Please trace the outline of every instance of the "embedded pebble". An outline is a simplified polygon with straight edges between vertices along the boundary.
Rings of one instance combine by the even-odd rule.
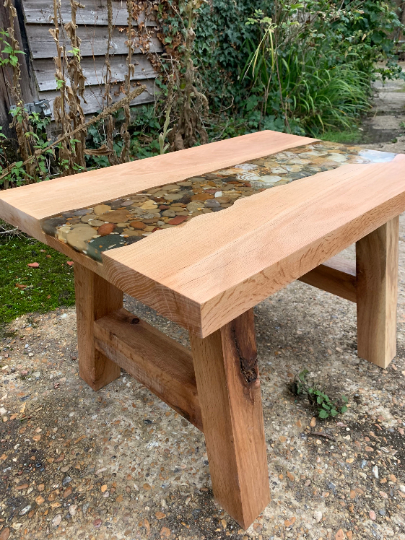
[[[96,230],[88,225],[82,225],[77,227],[73,229],[66,234],[66,239],[67,243],[75,249],[79,251],[85,250],[87,246],[86,242],[87,242],[96,234]]]
[[[90,240],[87,245],[87,254],[92,258],[100,262],[103,260],[101,255],[104,251],[125,245],[125,239],[119,235],[113,234]]]
[[[114,231],[115,227],[116,226],[112,223],[103,223],[97,230],[98,235],[103,236],[110,234]]]
[[[130,221],[130,226],[135,229],[139,229],[140,230],[145,229],[146,225],[142,222],[140,221],[132,221],[131,223]]]
[[[237,200],[247,197],[274,186],[280,186],[315,174],[320,171],[332,170],[346,163],[366,163],[389,162],[394,158],[395,154],[366,150],[360,147],[321,141],[257,159],[221,170],[194,177],[178,182],[149,188],[143,192],[99,204],[90,208],[75,209],[42,221],[42,226],[44,231],[100,262],[102,251],[123,245],[128,245],[160,230],[183,224],[189,219],[205,214],[228,208]],[[91,226],[98,227],[97,231],[91,230]],[[90,227],[83,229],[84,223]]]
[[[96,205],[93,210],[94,214],[99,215],[101,215],[112,210],[110,205],[103,204],[99,204],[101,205]]]

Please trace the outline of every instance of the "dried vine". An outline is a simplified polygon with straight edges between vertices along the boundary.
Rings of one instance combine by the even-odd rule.
[[[64,26],[66,32],[70,40],[72,48],[72,55],[68,61],[67,67],[70,81],[70,85],[67,89],[69,104],[69,117],[74,131],[79,125],[84,123],[85,119],[80,100],[81,97],[85,103],[84,93],[86,77],[84,76],[81,65],[80,48],[81,41],[77,34],[77,30],[76,17],[78,9],[84,9],[85,6],[74,0],[70,0],[71,6],[71,21]],[[86,166],[84,154],[85,148],[85,134],[80,132],[79,138],[74,147],[76,160],[76,164],[83,168]]]
[[[171,150],[179,150],[192,147],[199,141],[201,145],[208,142],[208,136],[202,121],[203,116],[208,113],[208,99],[195,87],[195,68],[193,62],[193,49],[195,37],[194,27],[197,16],[196,11],[202,4],[202,0],[189,0],[184,7],[184,12],[187,18],[186,34],[182,61],[184,73],[182,74],[175,70],[175,76],[177,79],[177,92],[174,105],[178,112],[178,117],[169,135],[169,140],[171,144]]]
[[[93,117],[88,122],[78,126],[76,129],[59,137],[53,142],[48,145],[44,148],[35,151],[35,153],[22,163],[22,166],[27,166],[39,156],[43,155],[56,146],[63,145],[68,139],[77,135],[82,132],[86,132],[88,128],[98,122],[106,119],[110,114],[114,114],[116,112],[127,103],[129,103],[147,89],[142,85],[132,91],[122,99],[105,109],[98,115]],[[6,177],[11,171],[15,163],[13,163],[5,169],[0,176],[0,180]],[[103,155],[107,154],[108,149],[102,148],[94,152],[90,150],[84,151],[90,155],[98,153]]]
[[[125,91],[128,95],[131,89],[131,79],[135,71],[135,67],[132,62],[133,46],[132,34],[133,30],[133,22],[134,2],[131,0],[127,0],[126,3],[128,15],[127,22],[127,32],[128,38],[127,42],[128,48],[128,53],[126,61],[127,68],[127,72],[125,76]],[[124,143],[121,154],[121,162],[125,162],[129,160],[129,155],[131,139],[128,129],[130,122],[130,104],[128,103],[123,107],[125,118],[125,120],[121,128],[121,134]]]
[[[28,112],[26,111],[20,84],[21,78],[20,64],[17,62],[12,64],[12,70],[13,76],[11,84],[7,81],[10,92],[16,106],[16,112],[13,118],[12,125],[16,131],[20,154],[23,160],[28,160],[28,158],[34,154],[35,146],[36,141],[33,136],[33,131]],[[17,13],[12,0],[5,0],[4,5],[8,11],[10,25],[7,29],[8,39],[13,50],[18,51],[21,46],[15,36],[14,26],[14,22],[17,17]],[[40,169],[34,156],[33,163],[32,160],[26,170],[28,183],[37,181],[40,173]],[[5,187],[8,188],[8,180]]]
[[[104,100],[105,100],[107,109],[111,106],[112,101],[111,90],[111,79],[112,77],[110,59],[110,51],[112,46],[113,24],[113,15],[112,0],[107,0],[108,30],[108,36],[106,57],[105,64],[106,70]],[[113,139],[115,123],[112,114],[108,114],[105,122],[106,132],[106,146],[108,151],[106,153],[111,166],[119,163],[114,147]]]
[[[70,134],[71,130],[71,124],[68,109],[69,98],[67,89],[68,87],[65,75],[65,71],[66,47],[60,43],[60,30],[59,19],[62,20],[61,13],[61,0],[53,0],[54,14],[53,20],[54,28],[48,29],[56,44],[57,54],[54,58],[55,66],[55,75],[57,86],[60,92],[54,101],[53,108],[55,122],[59,124],[62,132],[66,135]],[[65,170],[61,174],[73,174],[74,170],[74,155],[70,146],[69,137],[66,136],[59,147],[59,158],[62,163],[66,164]]]

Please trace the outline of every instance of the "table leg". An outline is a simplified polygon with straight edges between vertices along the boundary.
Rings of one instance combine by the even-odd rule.
[[[399,217],[391,220],[356,243],[357,279],[357,320],[358,342],[358,355],[385,369],[395,356],[396,352],[398,277]]]
[[[203,425],[215,498],[242,527],[247,528],[267,505],[270,500],[270,494],[260,384],[258,373],[253,311],[252,309],[204,339],[190,335],[198,393],[202,414]]]
[[[116,379],[120,376],[120,367],[95,348],[94,329],[94,321],[122,307],[123,303],[123,293],[118,289],[96,274],[75,262],[75,282],[77,325],[79,364],[79,376],[96,391]]]

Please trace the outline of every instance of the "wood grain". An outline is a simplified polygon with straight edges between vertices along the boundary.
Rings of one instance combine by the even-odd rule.
[[[192,357],[190,351],[175,341],[124,309],[122,309],[97,320],[94,324],[94,328],[96,349],[121,367],[181,415],[202,431],[201,409],[198,398]]]
[[[322,173],[239,200],[231,207],[218,213],[199,216],[182,226],[157,232],[138,243],[109,251],[102,256],[108,280],[171,319],[203,337],[208,335],[267,297],[326,261],[405,210],[405,169],[401,161],[386,164],[362,165],[347,165],[336,170]]]
[[[299,280],[305,283],[353,302],[356,302],[356,264],[344,258],[337,256],[329,260],[300,277]]]
[[[84,97],[86,101],[81,100],[83,111],[85,115],[100,112],[104,107],[103,103],[105,103],[103,98],[105,91],[103,84],[96,86],[86,86],[84,93]],[[142,81],[142,85],[146,86],[147,90],[135,98],[130,104],[131,106],[154,102],[154,98],[155,84],[154,79],[147,79]],[[113,84],[111,92],[112,98],[112,103],[114,103],[125,97],[122,91],[121,85]],[[56,91],[46,91],[38,93],[40,98],[49,100],[52,111],[55,98],[60,94]]]
[[[75,284],[79,365],[79,376],[96,391],[116,379],[120,376],[120,367],[95,348],[94,329],[94,321],[122,307],[123,299],[123,293],[99,276],[76,262],[74,267],[75,275]]]
[[[40,221],[45,218],[62,212],[95,204],[141,191],[145,189],[178,181],[233,165],[237,161],[242,162],[314,142],[314,139],[267,131],[263,131],[194,148],[115,166],[113,170],[108,168],[91,171],[42,183],[29,185],[10,190],[0,192],[0,217],[10,223],[18,226],[26,233],[42,241],[44,237],[41,228]]]
[[[104,26],[78,26],[77,31],[77,35],[81,39],[80,52],[82,57],[105,56],[107,51],[108,39],[108,27]],[[29,41],[30,49],[34,60],[48,58],[52,59],[56,53],[56,46],[52,37],[49,32],[51,25],[27,24],[26,29]],[[120,32],[117,28],[113,28],[111,54],[118,55],[125,55],[129,52],[127,43],[128,37],[126,32]],[[148,53],[157,53],[162,52],[163,48],[158,38],[152,36],[150,40]],[[68,52],[71,48],[70,40],[65,35],[61,35],[60,43],[66,46]],[[136,54],[145,52],[135,45],[137,45],[137,41],[135,38],[134,43],[134,53]],[[66,52],[69,56],[73,53]]]
[[[85,0],[85,9],[78,9],[77,14],[77,25],[108,25],[108,20],[107,5],[106,1],[94,0]],[[23,0],[24,12],[28,24],[51,24],[54,15],[52,2],[48,0]],[[113,0],[113,24],[126,27],[128,17],[126,3],[121,0]],[[62,19],[65,23],[71,20],[71,10],[70,3],[63,1],[61,8]],[[155,26],[156,22],[150,20],[146,20],[147,26]],[[145,18],[142,14],[139,18],[139,22],[145,22]]]
[[[242,527],[247,528],[270,501],[270,495],[259,376],[258,374],[253,311],[249,311],[203,340],[190,334],[194,363],[213,488],[215,498]]]
[[[396,354],[397,319],[398,275],[399,229],[399,218],[396,217],[358,241],[356,245],[357,277],[357,321],[358,343],[358,355],[363,358],[383,368],[388,366]]]
[[[55,67],[53,62],[48,59],[39,59],[34,62],[34,68],[38,87],[40,92],[56,90],[57,86],[55,75]],[[104,63],[104,58],[101,60],[90,58],[81,59],[81,65],[86,81],[85,83],[86,87],[100,85],[104,83],[106,69]],[[145,56],[138,54],[133,57],[132,62],[135,67],[131,77],[131,81],[142,81],[145,79],[155,78],[156,74],[150,62]],[[112,57],[110,61],[112,81],[123,82],[128,72],[126,64],[127,55],[118,55]]]

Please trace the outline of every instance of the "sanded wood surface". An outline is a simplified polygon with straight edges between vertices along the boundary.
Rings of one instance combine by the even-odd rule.
[[[42,183],[23,186],[19,188],[0,192],[0,218],[19,227],[28,234],[42,241],[47,242],[40,224],[41,220],[64,211],[80,208],[138,192],[153,187],[178,181],[240,163],[313,142],[313,139],[268,131],[263,131],[198,147],[120,165],[113,167],[91,171]]]
[[[141,242],[107,252],[102,256],[108,279],[118,287],[156,309],[164,315],[203,337],[208,335],[278,290],[326,261],[405,210],[405,169],[401,161],[381,164],[344,166],[336,170],[322,173],[239,200],[231,207],[219,213],[199,216],[183,226],[156,232]]]
[[[356,302],[356,264],[342,257],[336,256],[310,271],[299,278],[299,280],[305,283],[353,302]]]
[[[399,234],[399,218],[396,217],[358,241],[356,245],[357,277],[357,321],[358,343],[358,355],[363,358],[383,368],[387,367],[396,354],[397,318]]]
[[[203,430],[200,406],[198,398],[192,357],[190,351],[175,341],[124,309],[121,309],[98,320],[94,323],[95,343],[98,350],[129,373],[156,395],[199,429]]]
[[[191,342],[210,470],[215,498],[242,527],[247,528],[270,501],[270,495],[260,385],[257,363],[253,310],[250,310],[235,320],[203,340],[190,334]]]
[[[74,268],[75,274],[75,283],[77,327],[79,362],[79,376],[96,391],[120,376],[120,367],[95,348],[94,327],[94,321],[108,314],[121,308],[123,303],[123,293],[99,276],[81,265],[75,264]]]

